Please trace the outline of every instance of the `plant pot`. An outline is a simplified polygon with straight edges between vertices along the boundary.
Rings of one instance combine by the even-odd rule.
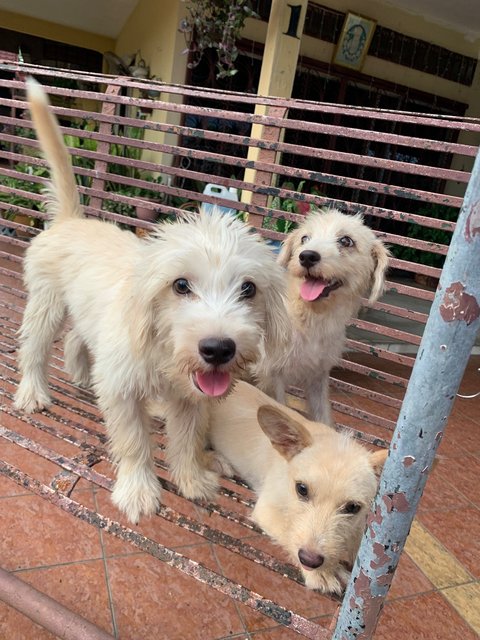
[[[14,222],[30,227],[35,227],[35,218],[26,215],[20,214],[15,214],[15,217],[13,218]],[[25,239],[28,238],[33,238],[34,234],[24,229],[16,228],[15,232],[17,237]]]

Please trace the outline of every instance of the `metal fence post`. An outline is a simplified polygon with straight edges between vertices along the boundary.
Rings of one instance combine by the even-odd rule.
[[[372,637],[402,551],[438,446],[441,441],[480,323],[480,152],[476,160],[447,257],[404,400],[380,482],[379,491],[367,521],[367,526],[338,617],[332,640],[366,640]]]

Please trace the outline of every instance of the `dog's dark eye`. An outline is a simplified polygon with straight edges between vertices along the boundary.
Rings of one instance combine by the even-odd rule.
[[[242,284],[241,289],[241,298],[243,299],[248,298],[252,298],[255,296],[256,292],[256,286],[253,282],[249,281],[247,281]]]
[[[358,513],[361,509],[362,505],[358,503],[354,502],[347,502],[343,507],[341,512],[349,515],[353,515]]]
[[[178,278],[180,279],[175,280],[172,286],[174,292],[180,295],[186,295],[192,292],[191,291],[190,285],[187,279],[183,278]]]
[[[308,500],[309,494],[308,490],[308,486],[305,483],[301,482],[296,482],[295,486],[297,494],[302,500]]]
[[[350,247],[354,246],[354,242],[351,237],[347,236],[343,236],[338,241],[340,245],[347,248]]]
[[[310,237],[307,235],[303,236],[302,236],[301,240],[301,244],[305,244],[309,239],[310,241]]]

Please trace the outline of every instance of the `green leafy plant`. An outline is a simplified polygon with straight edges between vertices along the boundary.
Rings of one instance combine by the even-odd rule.
[[[0,217],[11,221],[26,215],[21,212],[17,212],[14,207],[20,207],[32,210],[45,211],[43,202],[30,198],[24,194],[20,195],[13,191],[18,190],[38,194],[42,193],[44,186],[42,183],[32,182],[28,179],[28,176],[48,177],[49,173],[47,168],[25,163],[18,163],[13,167],[16,171],[26,174],[24,179],[1,175],[0,178],[0,184],[6,189],[0,192],[0,201],[12,207],[3,210],[2,208]],[[29,216],[27,223],[31,226],[36,226],[37,222],[35,216]]]
[[[108,182],[107,191],[123,196],[134,198],[138,201],[145,200],[156,202],[161,201],[161,194],[157,191],[143,187],[131,185],[126,185],[114,182]],[[104,209],[108,211],[120,214],[125,216],[136,217],[136,206],[123,202],[106,199],[104,202]],[[151,174],[136,170],[135,175],[131,176],[137,179],[141,179],[154,184],[162,184],[161,176],[155,177]]]
[[[311,209],[311,204],[301,200],[296,200],[292,198],[282,198],[279,196],[274,196],[271,201],[270,208],[283,211],[290,213],[301,214],[306,215]],[[298,224],[288,219],[280,217],[276,218],[272,217],[267,217],[264,221],[264,228],[274,230],[283,233],[287,233],[296,228]],[[300,181],[296,188],[293,182],[287,181],[283,183],[280,188],[301,193],[305,185],[305,181]],[[311,195],[321,195],[318,185],[313,185],[310,189]]]
[[[438,268],[442,268],[446,257],[443,255],[426,251],[421,251],[415,248],[396,245],[392,245],[390,248],[392,254],[395,258]],[[408,230],[408,237],[422,240],[428,242],[449,245],[451,240],[452,232],[437,228],[425,227],[415,224],[411,224]],[[417,210],[415,213],[419,215],[451,222],[457,222],[459,211],[455,208],[437,204],[431,204]]]
[[[206,50],[212,48],[217,51],[217,61],[216,65],[218,70],[217,78],[226,78],[236,74],[235,62],[238,56],[237,42],[245,25],[245,20],[249,17],[258,17],[252,8],[250,0],[187,0],[187,17],[180,22],[180,31],[183,32],[188,46],[184,53],[191,53],[191,60],[188,65],[191,69],[199,64]]]

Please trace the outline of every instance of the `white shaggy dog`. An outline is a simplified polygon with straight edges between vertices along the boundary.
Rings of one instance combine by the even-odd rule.
[[[340,358],[346,341],[346,326],[359,309],[362,296],[368,295],[370,303],[376,301],[382,293],[389,254],[384,245],[363,222],[361,216],[346,215],[337,210],[332,209],[313,212],[308,215],[302,225],[287,236],[278,258],[279,264],[286,268],[288,284],[287,309],[293,335],[285,354],[282,367],[266,359],[255,372],[260,386],[279,401],[285,404],[285,386],[289,384],[299,386],[305,390],[308,408],[311,418],[328,424],[332,423],[328,389],[330,371]]]
[[[65,342],[65,364],[75,383],[86,384],[92,381],[106,420],[112,456],[118,467],[112,500],[133,522],[154,512],[158,505],[159,485],[154,468],[147,401],[160,395],[165,400],[168,441],[167,454],[172,475],[187,498],[209,498],[216,490],[218,477],[210,468],[205,446],[208,403],[227,395],[252,362],[273,352],[285,342],[288,328],[283,298],[284,278],[269,248],[245,224],[216,212],[189,217],[176,223],[161,225],[152,239],[143,241],[111,224],[83,217],[69,156],[44,91],[34,80],[28,82],[28,97],[37,134],[53,173],[49,211],[53,219],[52,226],[32,241],[25,259],[25,281],[29,296],[21,329],[20,367],[23,376],[16,395],[16,406],[28,412],[43,410],[50,402],[47,381],[47,364],[50,347],[67,313],[74,325]]]
[[[368,509],[376,493],[379,474],[388,453],[384,450],[371,453],[349,436],[323,424],[310,421],[295,411],[279,404],[251,385],[241,381],[224,403],[211,407],[209,438],[216,452],[217,462],[225,475],[232,475],[234,470],[254,489],[258,497],[252,516],[265,532],[287,551],[292,559],[301,569],[307,588],[340,594],[346,586],[365,526]]]

